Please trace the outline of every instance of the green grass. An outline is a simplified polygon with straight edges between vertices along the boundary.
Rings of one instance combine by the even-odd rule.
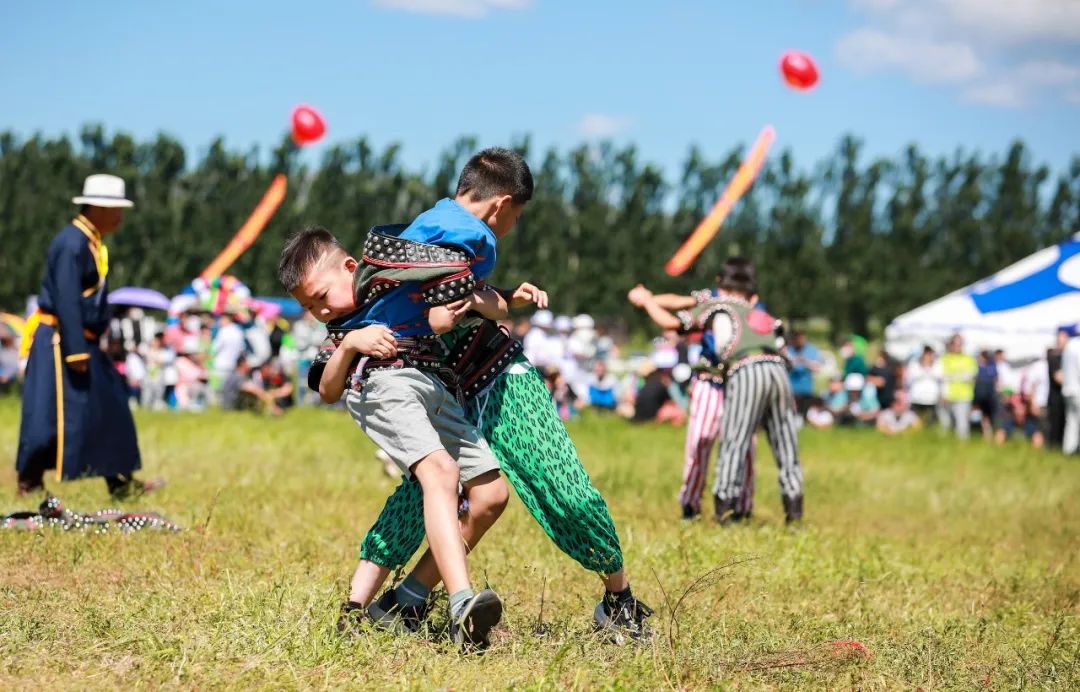
[[[591,610],[600,594],[600,583],[554,549],[516,500],[471,560],[474,582],[492,584],[508,604],[495,649],[482,657],[461,657],[441,645],[379,634],[348,642],[332,629],[356,558],[357,543],[393,487],[372,456],[372,447],[342,411],[304,410],[274,421],[238,414],[138,415],[145,476],[166,476],[169,488],[132,506],[158,510],[188,528],[182,534],[84,535],[0,531],[0,688],[345,688],[850,688],[1077,688],[1080,684],[1080,462],[1015,446],[999,449],[977,442],[962,444],[933,433],[888,441],[869,432],[809,431],[802,436],[807,483],[807,523],[801,531],[784,530],[773,465],[763,449],[753,525],[720,530],[708,521],[685,524],[676,519],[683,431],[592,418],[570,427],[590,471],[608,500],[621,534],[635,591],[656,609],[657,638],[650,646],[618,648],[603,644],[591,633]],[[88,511],[108,505],[102,481],[92,480],[52,488],[70,507]],[[18,403],[0,400],[0,452],[12,460],[17,442]],[[28,507],[14,498],[14,472],[8,464],[0,472],[0,513]],[[830,641],[861,640],[873,655],[868,658],[831,655]],[[534,636],[543,592],[547,637]]]

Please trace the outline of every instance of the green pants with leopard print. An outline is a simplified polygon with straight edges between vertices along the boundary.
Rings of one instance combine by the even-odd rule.
[[[593,485],[538,373],[530,367],[526,372],[504,373],[484,393],[466,403],[466,415],[481,431],[501,465],[501,469],[528,510],[555,544],[587,570],[608,575],[622,569],[623,558],[618,536],[605,501]],[[391,569],[404,565],[420,547],[425,536],[422,508],[423,498],[419,482],[404,481],[391,496],[361,545],[361,558]],[[527,359],[519,358],[512,371],[528,365]]]

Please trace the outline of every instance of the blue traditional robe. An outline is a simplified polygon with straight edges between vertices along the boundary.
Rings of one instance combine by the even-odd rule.
[[[50,245],[39,298],[39,324],[32,339],[23,392],[22,415],[16,468],[21,475],[36,469],[56,469],[58,479],[68,480],[86,476],[128,476],[142,465],[124,380],[98,346],[99,337],[108,328],[110,312],[107,300],[108,253],[96,228],[81,215],[59,232]],[[86,373],[74,372],[68,365],[79,361],[87,363]]]

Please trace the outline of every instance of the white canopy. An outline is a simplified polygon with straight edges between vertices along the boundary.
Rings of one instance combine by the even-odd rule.
[[[1009,361],[1023,361],[1041,357],[1052,344],[1058,327],[1077,325],[1080,320],[1080,234],[1067,241],[1040,251],[986,279],[897,317],[886,329],[886,350],[896,358],[906,359],[927,344],[940,349],[951,334],[962,334],[967,352],[1001,348]]]

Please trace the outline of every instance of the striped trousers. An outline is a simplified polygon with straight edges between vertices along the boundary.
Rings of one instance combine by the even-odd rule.
[[[721,382],[705,379],[695,379],[691,386],[690,395],[689,418],[684,456],[683,482],[679,497],[681,506],[693,508],[694,512],[700,512],[710,457],[721,430],[721,419],[724,408],[724,390]],[[742,493],[735,509],[736,514],[747,515],[753,510],[754,487],[754,463],[756,455],[757,439],[755,435],[746,453],[745,473]]]
[[[801,497],[803,493],[803,477],[798,455],[796,410],[786,366],[769,360],[745,364],[728,377],[726,383],[726,411],[721,420],[721,440],[714,494],[723,501],[742,497],[745,483],[745,461],[755,430],[763,423],[774,456],[779,468],[780,493],[787,498]]]

